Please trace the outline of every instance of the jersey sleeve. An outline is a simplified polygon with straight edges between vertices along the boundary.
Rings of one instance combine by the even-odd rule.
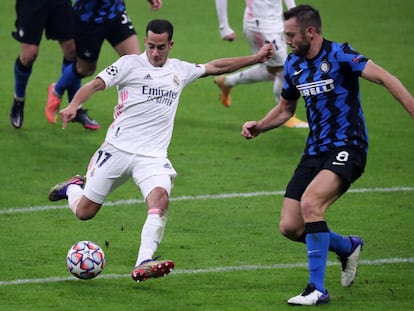
[[[343,43],[341,47],[337,54],[337,58],[340,63],[348,68],[353,72],[359,75],[360,76],[366,65],[369,59],[351,47],[352,46],[347,43]]]
[[[292,80],[292,76],[295,72],[291,70],[295,67],[291,65],[289,60],[291,59],[289,56],[288,58],[285,62],[284,67],[284,84],[281,95],[284,99],[289,100],[298,100],[300,96],[300,92],[299,91],[294,84]]]
[[[186,85],[194,81],[199,78],[205,74],[205,65],[201,64],[196,64],[183,61],[180,61],[180,71],[183,72],[186,78],[185,81],[185,85]]]
[[[125,55],[120,58],[115,62],[107,67],[99,73],[96,77],[98,77],[102,79],[105,83],[105,89],[106,89],[114,85],[120,84],[120,83],[128,73],[128,68],[130,68],[130,66],[128,66],[128,62],[130,55]]]

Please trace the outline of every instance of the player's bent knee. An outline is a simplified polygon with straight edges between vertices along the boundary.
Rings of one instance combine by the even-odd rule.
[[[88,77],[94,74],[94,73],[96,69],[96,64],[94,63],[89,63],[85,61],[77,59],[76,68],[77,73],[83,77]]]
[[[309,198],[303,198],[301,202],[301,209],[303,218],[305,222],[310,222],[318,220],[323,218],[323,209],[316,201]]]
[[[99,210],[101,206],[102,205],[91,201],[89,201],[85,203],[81,201],[76,210],[76,217],[79,219],[83,221],[91,219],[96,215]]]
[[[279,226],[279,230],[282,235],[289,239],[293,241],[297,241],[303,233],[303,229],[302,227],[294,226],[291,224],[280,222]]]
[[[152,206],[162,209],[167,209],[168,207],[169,201],[169,197],[168,193],[165,188],[159,187],[155,187],[148,195],[146,198],[147,205],[148,205],[150,209]]]
[[[82,211],[77,210],[76,213],[76,217],[81,220],[84,221],[92,219],[96,214],[97,213],[92,213],[83,211],[81,210]]]

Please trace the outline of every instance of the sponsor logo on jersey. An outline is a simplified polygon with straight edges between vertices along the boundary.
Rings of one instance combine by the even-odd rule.
[[[322,80],[320,81],[302,84],[300,84],[296,86],[297,88],[300,92],[302,96],[307,96],[316,95],[324,93],[327,93],[331,91],[335,88],[333,79],[325,79],[327,80]]]
[[[160,88],[149,87],[148,85],[144,85],[143,87],[142,85],[142,93],[143,95],[147,95],[147,101],[154,101],[159,104],[162,104],[167,106],[171,106],[173,102],[178,96],[178,92],[176,92],[172,90],[168,90]]]

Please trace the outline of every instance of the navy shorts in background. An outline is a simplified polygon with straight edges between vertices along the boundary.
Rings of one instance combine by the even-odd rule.
[[[114,47],[121,42],[128,38],[132,35],[136,35],[136,32],[126,12],[122,13],[114,18],[101,23],[89,22],[85,22],[80,19],[80,17],[76,17],[75,28],[75,40],[78,57],[86,61],[94,61],[98,60],[103,41],[106,40]]]
[[[47,39],[65,41],[74,38],[74,14],[71,1],[69,0],[17,0],[16,3],[15,8],[17,16],[15,23],[16,31],[12,32],[12,36],[18,41],[22,43],[38,45],[40,44],[42,37],[44,31]]]

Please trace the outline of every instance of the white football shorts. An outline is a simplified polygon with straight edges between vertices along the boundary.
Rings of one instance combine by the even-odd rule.
[[[255,28],[249,27],[245,25],[243,29],[246,38],[252,50],[253,54],[257,53],[262,46],[266,43],[273,43],[274,53],[272,58],[263,63],[270,67],[283,67],[285,61],[287,57],[287,46],[285,42],[284,33],[282,32],[276,32],[273,30],[268,30],[259,28]]]
[[[156,187],[161,187],[165,189],[169,195],[173,186],[173,181],[177,174],[168,158],[161,158],[142,156],[121,151],[105,141],[92,157],[88,166],[84,194],[87,198],[97,203],[102,204],[107,196],[113,191],[132,177],[135,184],[139,187],[144,199]]]

